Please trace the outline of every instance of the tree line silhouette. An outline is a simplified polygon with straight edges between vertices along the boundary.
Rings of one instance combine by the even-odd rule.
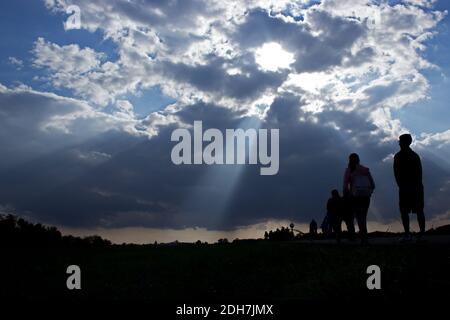
[[[107,246],[111,245],[111,242],[97,235],[89,236],[83,238],[69,235],[62,235],[60,231],[54,226],[45,226],[39,223],[35,224],[29,222],[22,218],[19,218],[11,214],[0,214],[0,246],[5,247],[24,247],[37,246],[35,247],[50,246],[52,247],[57,246],[67,246],[86,247],[90,246],[99,247]]]

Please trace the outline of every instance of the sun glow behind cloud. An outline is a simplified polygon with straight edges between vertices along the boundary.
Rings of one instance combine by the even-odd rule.
[[[273,42],[269,42],[271,43],[267,43],[255,50],[255,61],[263,70],[268,71],[277,71],[281,69],[288,69],[291,64],[295,62],[294,55],[288,51],[284,50],[280,44]]]

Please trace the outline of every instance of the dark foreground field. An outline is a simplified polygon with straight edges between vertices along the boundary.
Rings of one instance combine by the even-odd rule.
[[[316,244],[292,242],[277,243],[271,242],[255,242],[249,243],[214,245],[140,246],[114,246],[102,248],[68,249],[57,248],[49,249],[2,249],[0,269],[0,298],[11,298],[46,299],[50,298],[87,299],[169,299],[183,301],[220,301],[234,299],[312,299],[333,298],[346,299],[376,297],[403,297],[448,295],[450,288],[450,246],[444,243],[410,244],[403,245],[391,244],[382,244],[365,247],[354,245]],[[81,266],[82,290],[66,290],[66,267],[72,264]],[[373,264],[380,266],[382,290],[369,291],[366,286],[366,267]]]

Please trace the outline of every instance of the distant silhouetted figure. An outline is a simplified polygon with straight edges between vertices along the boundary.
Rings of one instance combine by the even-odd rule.
[[[317,231],[318,227],[317,223],[314,219],[310,222],[309,231],[309,232],[311,236],[315,236],[317,235]]]
[[[349,197],[352,210],[356,218],[358,223],[361,240],[363,244],[367,242],[367,215],[370,204],[370,198],[375,188],[375,184],[368,168],[360,164],[360,158],[355,152],[349,155],[349,163],[344,175],[343,194]]]
[[[343,202],[339,194],[338,190],[334,189],[331,193],[331,197],[327,203],[327,212],[328,220],[330,225],[330,229],[335,233],[337,241],[340,241],[341,233],[342,216],[343,210]]]
[[[325,215],[325,216],[321,224],[321,229],[323,234],[325,235],[329,235],[331,230],[330,229],[330,223],[328,215]]]
[[[410,134],[402,134],[399,138],[400,151],[394,156],[394,173],[397,184],[399,188],[399,204],[403,226],[405,231],[405,239],[410,239],[409,217],[409,213],[416,213],[421,235],[425,232],[424,199],[424,194],[422,180],[422,167],[420,157],[410,147],[412,142],[412,138]]]

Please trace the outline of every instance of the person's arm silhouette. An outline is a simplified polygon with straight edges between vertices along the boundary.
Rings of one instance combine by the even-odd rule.
[[[350,170],[347,168],[344,173],[343,184],[343,195],[346,196],[349,194],[350,175]]]
[[[420,157],[416,154],[415,153],[416,157],[416,167],[415,165],[416,171],[416,181],[421,182],[422,182],[422,166]]]
[[[401,166],[400,159],[398,155],[395,155],[394,160],[394,164],[393,166],[395,179],[398,186],[399,187],[401,186],[402,182],[400,171]]]
[[[369,170],[368,173],[368,177],[371,185],[372,191],[375,190],[375,183],[373,178]]]

